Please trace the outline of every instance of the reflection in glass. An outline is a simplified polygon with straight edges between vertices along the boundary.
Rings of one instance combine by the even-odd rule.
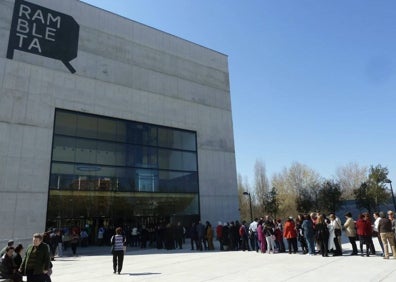
[[[50,197],[48,209],[48,218],[58,217],[93,216],[112,217],[116,214],[128,217],[139,216],[154,216],[164,214],[199,215],[199,193],[196,141],[196,133],[189,131],[141,123],[61,110],[57,110],[55,119],[50,180]]]

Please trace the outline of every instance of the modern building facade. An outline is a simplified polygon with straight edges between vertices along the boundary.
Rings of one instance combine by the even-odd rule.
[[[227,56],[220,53],[76,0],[2,0],[0,4],[0,37],[8,39],[0,41],[0,209],[4,228],[0,228],[0,241],[11,239],[28,240],[34,232],[42,231],[46,228],[73,225],[90,225],[93,229],[105,224],[146,223],[160,220],[189,222],[200,219],[213,222],[239,219],[239,213],[235,157]]]

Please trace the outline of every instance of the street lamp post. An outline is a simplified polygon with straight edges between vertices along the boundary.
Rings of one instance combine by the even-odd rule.
[[[243,195],[248,195],[249,197],[249,202],[250,212],[251,222],[253,222],[253,217],[252,208],[251,195],[250,193],[245,191],[244,193],[243,191]]]
[[[390,179],[385,179],[384,181],[385,183],[389,183],[390,185],[390,187],[392,198],[394,210],[396,213],[396,204],[394,195],[393,191],[392,182]]]

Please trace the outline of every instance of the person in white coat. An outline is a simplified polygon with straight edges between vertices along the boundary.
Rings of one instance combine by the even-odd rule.
[[[334,256],[340,256],[342,255],[341,242],[341,234],[342,226],[341,222],[339,218],[335,216],[336,215],[332,213],[329,215],[330,223],[333,227],[334,231],[334,237],[335,235],[334,241],[333,239],[336,248],[335,249]]]
[[[328,246],[328,250],[334,253],[336,249],[336,246],[334,241],[335,237],[336,239],[334,231],[334,227],[331,223],[329,219],[326,218],[325,221],[326,221],[329,232]]]

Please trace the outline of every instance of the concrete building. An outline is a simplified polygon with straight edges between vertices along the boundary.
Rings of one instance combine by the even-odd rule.
[[[30,240],[32,234],[50,227],[87,226],[94,228],[103,225],[156,223],[160,220],[190,222],[199,218],[215,223],[219,220],[235,220],[239,218],[236,170],[227,56],[196,44],[76,0],[2,0],[0,4],[0,141],[0,210],[1,217],[0,241],[4,243],[9,239]]]

